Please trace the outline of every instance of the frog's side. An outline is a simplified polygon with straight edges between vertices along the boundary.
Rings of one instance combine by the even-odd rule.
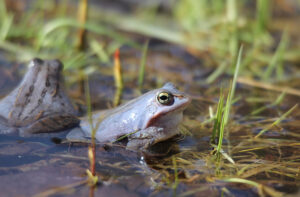
[[[133,149],[146,148],[158,142],[163,141],[172,137],[178,133],[178,126],[182,119],[183,111],[190,102],[190,99],[182,92],[176,89],[172,83],[167,83],[161,88],[150,91],[131,101],[114,109],[108,113],[107,117],[103,119],[97,127],[97,120],[102,119],[101,114],[93,114],[94,127],[97,129],[96,136],[97,141],[102,142],[115,142],[120,136],[128,135],[128,139],[127,148]],[[80,140],[91,136],[91,129],[87,120],[83,120],[80,125],[82,129],[76,128],[69,133],[67,137],[71,141],[76,139]]]
[[[19,86],[8,95],[0,101],[0,133],[8,133],[14,131],[20,131],[21,134],[51,132],[57,131],[73,127],[79,124],[79,121],[76,116],[76,111],[64,91],[63,78],[61,73],[63,68],[63,66],[61,62],[57,60],[45,60],[45,61],[36,58],[29,63],[29,70],[28,70]]]

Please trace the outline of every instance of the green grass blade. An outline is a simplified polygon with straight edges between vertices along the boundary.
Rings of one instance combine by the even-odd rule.
[[[272,107],[280,104],[283,100],[286,94],[285,92],[282,92],[277,98],[274,102],[269,105],[265,106],[263,106],[257,109],[252,112],[251,111],[251,115],[256,115],[260,113],[266,109],[270,107]]]
[[[272,58],[269,65],[268,66],[263,76],[263,78],[266,82],[266,80],[270,80],[271,75],[275,68],[280,66],[281,62],[283,61],[284,55],[285,50],[288,42],[288,36],[287,31],[284,31],[280,42],[275,53]]]
[[[219,137],[220,127],[222,116],[223,108],[224,96],[221,91],[220,96],[220,98],[218,103],[216,115],[213,129],[211,140],[210,142],[213,144],[217,141],[215,141],[218,134]]]
[[[108,63],[109,61],[109,56],[106,52],[103,47],[98,41],[94,40],[93,39],[90,43],[90,45],[93,51],[103,63]]]
[[[86,22],[83,26],[76,21],[76,20],[68,18],[60,18],[51,21],[44,26],[39,35],[37,41],[36,50],[40,49],[45,41],[48,35],[49,34],[56,30],[60,28],[67,27],[84,28],[87,30],[100,35],[105,35],[109,37],[111,37],[118,41],[122,43],[126,43],[134,47],[139,47],[137,44],[124,38],[124,37],[112,30],[107,27],[102,26],[98,23],[90,22]]]
[[[256,31],[257,33],[261,33],[265,31],[267,28],[267,26],[270,21],[271,12],[270,11],[270,1],[268,0],[257,0],[257,2],[256,7],[257,5],[256,12]]]
[[[230,98],[232,90],[232,84],[231,84],[227,98],[226,103],[223,114],[221,122],[219,129],[219,136],[217,148],[217,152],[215,153],[220,154],[222,149],[222,145],[225,129],[225,127],[229,118],[229,114],[231,105],[230,102],[231,104],[231,98]]]
[[[264,129],[259,132],[254,138],[257,138],[264,134],[264,133],[270,129],[274,126],[277,125],[283,120],[291,113],[297,108],[298,104],[295,105],[289,110],[280,117],[270,125]]]
[[[211,83],[215,81],[219,76],[225,72],[228,65],[229,64],[225,61],[223,62],[222,62],[220,66],[211,74],[210,74],[206,80],[206,83],[210,84]]]
[[[223,181],[231,183],[240,183],[249,185],[257,188],[259,196],[265,196],[264,194],[265,192],[268,196],[277,197],[283,197],[283,193],[277,191],[270,187],[265,186],[259,183],[253,181],[240,178],[226,178],[228,179],[223,179]]]
[[[232,21],[230,22],[236,21],[237,17],[237,1],[235,0],[228,0],[226,1],[227,11],[227,17],[228,21]]]
[[[141,90],[143,85],[145,73],[146,60],[148,48],[149,42],[149,40],[147,40],[144,45],[143,47],[141,60],[140,65],[139,73],[138,84],[140,90]]]
[[[0,40],[3,41],[7,38],[9,32],[13,23],[13,17],[14,19],[13,15],[9,15],[11,14],[7,15],[5,15],[7,16],[3,19],[1,28],[0,29]]]
[[[172,186],[172,187],[174,191],[175,192],[177,188],[179,183],[178,172],[176,158],[175,156],[172,156],[172,161],[174,169],[174,182]]]
[[[235,93],[235,91],[237,80],[238,75],[240,70],[241,60],[243,50],[243,46],[242,45],[239,51],[236,65],[234,74],[233,78],[232,85],[229,96],[228,101],[229,102],[228,105],[227,109],[228,111],[224,117],[225,124],[227,124],[229,117],[230,111],[230,107],[232,103],[233,98]],[[226,104],[227,106],[227,103]]]
[[[223,181],[228,182],[241,183],[250,185],[254,187],[259,187],[260,184],[256,182],[244,179],[238,178],[226,178],[228,179],[224,179]]]
[[[122,136],[115,140],[113,143],[116,142],[120,141],[133,134],[137,133],[137,132],[141,130],[137,130],[135,131],[134,131],[125,135]]]
[[[1,24],[3,21],[1,21],[7,17],[7,11],[6,4],[4,0],[0,0],[0,20]]]

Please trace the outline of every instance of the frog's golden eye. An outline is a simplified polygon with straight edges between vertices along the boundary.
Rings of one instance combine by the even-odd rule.
[[[163,105],[172,105],[174,102],[174,97],[171,93],[167,92],[162,92],[158,94],[157,98],[158,102],[162,104]]]

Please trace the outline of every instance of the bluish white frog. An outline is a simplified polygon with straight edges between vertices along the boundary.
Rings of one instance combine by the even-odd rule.
[[[166,140],[178,134],[178,125],[182,120],[183,114],[183,110],[187,107],[191,100],[185,93],[181,92],[171,83],[167,83],[161,88],[152,90],[118,107],[107,112],[103,116],[103,113],[95,113],[93,116],[93,126],[96,130],[96,140],[101,143],[117,141],[121,136],[127,136],[128,139],[127,148],[136,150],[141,148],[145,149],[158,142]],[[80,128],[75,128],[67,135],[67,139],[72,141],[89,139],[91,136],[92,129],[86,117],[80,124]]]

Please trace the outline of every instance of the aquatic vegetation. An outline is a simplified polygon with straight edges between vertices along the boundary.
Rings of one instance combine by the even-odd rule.
[[[216,143],[215,142],[216,137],[218,137],[218,141],[216,150],[216,154],[219,159],[219,157],[221,152],[223,139],[224,134],[226,125],[227,125],[230,115],[230,108],[231,108],[235,90],[237,81],[238,74],[240,69],[242,52],[243,48],[241,47],[239,52],[234,75],[228,94],[225,107],[224,105],[223,107],[224,97],[222,93],[221,93],[218,105],[214,124],[211,141],[212,143]],[[234,160],[230,159],[231,163],[232,162]]]

